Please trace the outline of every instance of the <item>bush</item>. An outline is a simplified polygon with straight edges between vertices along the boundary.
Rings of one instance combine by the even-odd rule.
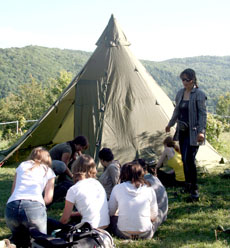
[[[225,127],[224,123],[219,120],[218,119],[218,118],[213,115],[209,113],[208,114],[207,119],[206,136],[206,137],[208,141],[215,149],[220,150],[222,149],[222,144],[220,141],[220,134],[224,131]]]

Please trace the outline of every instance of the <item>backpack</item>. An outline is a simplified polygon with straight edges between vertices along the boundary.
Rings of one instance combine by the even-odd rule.
[[[92,228],[89,223],[79,223],[81,224],[70,226],[72,225],[68,225],[64,228],[60,230],[56,230],[54,235],[46,235],[40,232],[34,227],[30,228],[30,232],[32,239],[32,248],[52,248],[56,247],[65,248],[65,247],[72,248],[77,248],[81,247],[88,248],[94,248],[98,247],[107,248],[113,248],[115,247],[112,236],[106,231],[102,229],[96,228]]]

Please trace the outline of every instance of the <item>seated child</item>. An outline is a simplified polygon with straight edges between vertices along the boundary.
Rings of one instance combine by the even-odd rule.
[[[151,185],[152,187],[155,191],[157,199],[158,209],[158,214],[156,222],[155,220],[156,230],[158,226],[167,219],[168,207],[168,198],[167,193],[165,188],[162,184],[160,180],[156,177],[154,173],[154,169],[147,163],[143,159],[139,159],[137,160],[142,167],[144,171],[144,179],[148,181]]]
[[[110,148],[102,148],[104,149],[100,150],[98,155],[99,157],[100,162],[103,166],[104,167],[104,171],[102,175],[99,178],[99,180],[105,189],[107,195],[107,199],[109,200],[111,192],[114,186],[119,183],[120,171],[120,165],[118,161],[114,160],[114,156]]]
[[[58,176],[57,180],[57,184],[55,186],[54,194],[53,198],[53,202],[60,201],[64,200],[64,198],[66,195],[68,189],[74,184],[73,181],[73,176],[71,170],[72,164],[76,159],[78,156],[82,155],[82,152],[88,148],[89,144],[87,138],[84,136],[77,136],[75,139],[62,143],[56,145],[49,151],[52,159],[52,168],[57,176]]]
[[[17,168],[12,188],[12,193],[6,205],[5,217],[6,223],[12,233],[12,238],[11,242],[16,244],[17,247],[30,247],[30,242],[29,227],[36,227],[41,232],[45,234],[47,233],[47,218],[46,205],[52,201],[54,189],[55,174],[51,168],[52,163],[50,155],[48,151],[42,147],[38,147],[33,149],[27,161],[22,162]]]
[[[76,216],[81,216],[81,223],[86,222],[90,223],[93,228],[97,228],[98,227],[104,229],[109,225],[110,219],[109,221],[108,205],[106,193],[102,185],[95,179],[97,171],[96,169],[96,165],[92,157],[88,155],[82,155],[73,163],[72,168],[73,178],[75,183],[68,191],[66,197],[65,205],[62,216],[60,222],[64,224],[68,223],[70,218]],[[78,212],[72,213],[73,207],[75,206]]]
[[[109,201],[109,210],[111,218],[111,222],[110,229],[113,234],[120,238],[127,239],[151,239],[153,236],[155,231],[153,225],[156,220],[158,213],[158,209],[156,196],[155,192],[148,182],[144,180],[144,172],[140,164],[136,162],[132,162],[124,165],[121,170],[121,176],[120,176],[122,183],[115,185],[112,191]],[[114,216],[117,211],[118,209],[118,216]]]
[[[157,177],[159,178],[163,185],[167,187],[172,186],[185,186],[185,181],[184,168],[180,152],[178,147],[173,140],[171,136],[168,136],[163,142],[164,146],[164,150],[156,166],[157,172]],[[165,172],[159,169],[163,164],[166,161],[167,166],[173,169],[173,170],[169,172]]]

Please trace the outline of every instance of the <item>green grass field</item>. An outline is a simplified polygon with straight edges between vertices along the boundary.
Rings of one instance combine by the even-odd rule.
[[[230,247],[230,234],[216,231],[217,226],[221,225],[225,228],[230,227],[230,176],[223,176],[224,171],[230,168],[230,163],[223,164],[217,164],[208,171],[202,169],[198,177],[198,181],[200,189],[200,201],[195,203],[186,203],[185,199],[187,195],[181,195],[178,188],[167,188],[169,200],[169,209],[167,221],[160,226],[153,239],[148,241],[124,241],[115,239],[116,246],[119,248],[128,247],[134,247],[179,248],[225,248]],[[4,215],[4,211],[6,202],[10,194],[12,182],[15,171],[16,164],[12,165],[5,165],[0,168],[0,240],[10,236],[10,230],[5,226]],[[230,161],[230,133],[225,133],[220,136],[223,144],[220,153]],[[54,203],[48,210],[48,216],[54,218],[59,219],[61,215],[64,203]]]
[[[230,132],[224,132],[226,133],[222,133],[220,136],[220,138],[222,145],[222,147],[220,151],[219,151],[223,156],[229,160],[230,160]]]
[[[217,164],[212,171],[199,174],[200,196],[200,201],[196,203],[186,203],[185,198],[187,196],[179,194],[179,189],[173,188],[167,189],[169,198],[169,209],[167,221],[160,226],[153,239],[148,241],[123,241],[116,239],[115,240],[117,247],[150,247],[176,248],[180,247],[187,248],[201,248],[205,247],[216,248],[225,248],[230,247],[230,235],[222,232],[217,232],[215,231],[218,225],[222,225],[226,228],[230,226],[230,178],[226,178],[222,177],[223,171],[228,168],[230,168],[230,164],[220,165]],[[14,166],[5,166],[0,169],[0,225],[0,240],[10,236],[10,230],[6,227],[4,219],[4,211],[6,202],[9,196],[13,177],[15,170]],[[63,208],[63,203],[55,203],[48,211],[48,216],[59,219]],[[176,191],[179,195],[174,195]]]

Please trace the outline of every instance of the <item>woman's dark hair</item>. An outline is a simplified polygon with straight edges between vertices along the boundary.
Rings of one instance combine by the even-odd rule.
[[[195,71],[193,69],[189,68],[181,72],[180,76],[181,80],[185,74],[187,78],[193,81],[194,84],[197,89],[198,87],[198,85]]]
[[[87,149],[89,145],[87,138],[84,136],[78,136],[72,141],[75,145],[79,145],[83,147],[85,148],[83,149]]]
[[[151,161],[155,163],[151,164],[147,163],[144,159],[138,159],[136,160],[132,161],[134,162],[138,162],[142,167],[144,171],[146,171],[151,174],[155,176],[156,176],[156,165],[155,161]]]
[[[145,184],[149,186],[151,185],[144,179],[144,171],[142,167],[137,161],[132,161],[134,162],[127,163],[122,166],[121,171],[120,177],[121,181],[122,182],[131,181],[132,185],[133,184],[138,188],[143,185]]]
[[[98,156],[100,157],[98,158],[107,162],[109,162],[113,160],[114,158],[114,156],[111,150],[112,149],[106,148],[104,148],[100,150]]]
[[[132,163],[126,163],[121,167],[120,176],[120,180],[121,184],[123,182],[129,181],[126,179],[129,178],[128,173],[128,169],[127,171],[128,166]]]
[[[72,157],[76,151],[75,146],[75,145],[79,145],[83,147],[84,150],[88,149],[89,145],[87,138],[84,136],[77,136],[75,139],[67,142],[71,147],[72,151]]]
[[[176,145],[176,144],[172,137],[170,136],[169,136],[165,138],[163,142],[163,144],[167,146],[168,147],[173,147],[176,151],[180,153],[180,149],[178,145]]]
[[[138,163],[141,165],[144,170],[147,170],[147,164],[145,160],[143,159],[136,159],[138,160],[134,160],[133,162]]]

